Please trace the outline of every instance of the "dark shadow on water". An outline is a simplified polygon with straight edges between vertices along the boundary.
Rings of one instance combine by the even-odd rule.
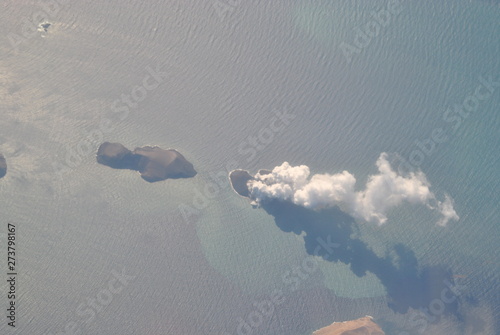
[[[260,205],[266,212],[273,216],[278,227],[283,231],[298,234],[304,233],[305,246],[308,254],[320,256],[331,262],[340,262],[350,265],[351,269],[358,277],[362,277],[368,272],[375,274],[384,286],[390,301],[389,306],[393,311],[400,313],[406,313],[410,307],[417,309],[423,308],[433,311],[440,311],[438,316],[446,314],[454,314],[458,319],[462,319],[458,312],[458,299],[453,299],[453,294],[449,287],[453,287],[453,277],[451,271],[444,266],[431,266],[419,268],[418,263],[413,251],[401,244],[389,247],[386,255],[380,258],[361,240],[353,236],[356,225],[353,218],[336,208],[320,211],[314,211],[286,202],[273,200]],[[444,302],[442,295],[445,291]]]

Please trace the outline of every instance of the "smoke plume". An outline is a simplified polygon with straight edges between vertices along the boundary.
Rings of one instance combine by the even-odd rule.
[[[387,158],[387,153],[382,153],[376,163],[378,173],[369,177],[363,190],[355,191],[356,179],[348,170],[335,174],[317,174],[310,176],[310,170],[306,165],[292,166],[286,162],[270,171],[260,171],[247,184],[250,193],[250,198],[257,204],[268,199],[279,199],[292,202],[301,206],[312,209],[318,209],[338,206],[357,220],[382,224],[387,221],[386,213],[392,208],[406,202],[413,204],[422,204],[433,210],[440,212],[441,216],[437,224],[444,226],[451,220],[458,220],[459,218],[453,207],[453,200],[446,194],[444,201],[439,201],[430,189],[430,184],[422,172],[413,172],[406,176],[402,176],[393,170]]]

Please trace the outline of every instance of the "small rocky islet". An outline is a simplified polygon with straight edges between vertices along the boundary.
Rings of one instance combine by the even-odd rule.
[[[343,322],[335,322],[328,326],[315,331],[312,335],[383,335],[386,333],[373,321],[373,317],[367,316],[355,320]]]
[[[236,193],[243,197],[250,197],[250,191],[247,184],[249,180],[254,180],[254,178],[249,172],[245,170],[238,169],[230,172],[229,177],[230,182],[233,189]]]
[[[236,169],[229,173],[229,177],[230,183],[234,191],[241,196],[244,197],[250,198],[250,190],[248,185],[248,181],[256,179],[251,175],[248,171],[240,169]],[[264,175],[269,174],[273,171],[265,169],[260,169],[257,173],[260,175]]]
[[[120,143],[106,142],[100,145],[97,154],[97,162],[115,169],[128,169],[140,172],[142,178],[149,182],[155,182],[167,179],[188,178],[194,177],[197,173],[192,164],[180,153],[173,149],[164,149],[154,146],[147,146],[135,148],[132,152]]]

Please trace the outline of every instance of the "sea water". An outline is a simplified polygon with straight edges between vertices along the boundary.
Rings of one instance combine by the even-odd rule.
[[[403,205],[391,211],[384,226],[354,223],[351,237],[361,241],[381,258],[393,255],[393,247],[400,243],[414,254],[419,270],[429,266],[447,266],[465,288],[460,297],[464,307],[461,321],[447,314],[440,322],[428,322],[427,331],[457,335],[466,327],[492,334],[498,315],[498,162],[500,89],[498,85],[469,115],[445,114],[447,109],[463,103],[489,76],[498,81],[500,69],[500,7],[495,1],[354,1],[225,2],[216,0],[201,3],[186,0],[165,2],[108,1],[104,4],[62,3],[50,8],[24,1],[4,3],[2,8],[0,150],[7,158],[9,171],[0,182],[1,222],[18,224],[19,306],[16,330],[1,322],[2,333],[49,334],[76,328],[87,334],[236,334],[245,321],[258,334],[307,334],[330,323],[372,314],[388,333],[417,332],[424,328],[410,324],[412,313],[396,314],[388,306],[387,289],[371,271],[359,277],[348,264],[330,262],[307,254],[304,232],[285,232],[277,223],[286,213],[272,215],[234,194],[225,178],[229,169],[240,168],[253,172],[287,162],[308,165],[313,173],[334,173],[347,170],[356,175],[360,189],[370,174],[376,173],[375,161],[381,152],[416,162],[412,167],[423,171],[437,196],[451,195],[460,220],[443,227],[435,226],[438,219],[423,206]],[[101,141],[119,142],[130,148],[151,144],[179,150],[199,171],[195,178],[147,184],[136,172],[115,170],[96,164],[95,152]],[[415,153],[437,128],[443,131],[447,139],[422,155]],[[37,12],[44,11],[50,28],[23,35]],[[162,72],[155,89],[139,91],[147,75]],[[110,294],[109,285],[118,272],[128,276],[119,292]],[[389,20],[377,28],[372,24],[380,10],[391,10]],[[270,128],[276,117],[286,112],[290,116],[278,132]],[[121,96],[142,94],[140,101],[125,108]],[[272,308],[263,313],[259,306],[271,301]],[[368,29],[374,29],[365,41],[357,40]],[[195,209],[183,216],[182,205]],[[0,289],[5,293],[8,287],[3,280]],[[0,232],[5,245],[7,230]],[[283,299],[271,300],[278,291]]]

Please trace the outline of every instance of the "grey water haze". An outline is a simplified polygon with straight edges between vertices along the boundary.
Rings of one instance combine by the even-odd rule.
[[[0,334],[58,334],[78,331],[82,334],[309,334],[336,321],[353,320],[370,314],[387,334],[497,334],[500,328],[498,191],[500,127],[500,7],[497,1],[453,0],[252,1],[124,1],[86,2],[17,0],[0,3],[0,149],[9,167],[0,183],[0,268],[6,273],[7,222],[16,223],[18,276],[17,328],[10,327],[2,315]],[[260,169],[272,169],[288,162],[291,167],[307,166],[311,176],[348,172],[357,179],[349,195],[366,191],[372,176],[382,175],[375,164],[383,152],[398,177],[422,171],[430,191],[443,205],[450,196],[447,225],[437,225],[446,210],[434,203],[404,201],[384,208],[384,225],[360,220],[342,206],[319,209],[275,199],[257,209],[232,190],[227,173],[238,168],[254,174]],[[126,148],[145,147],[174,148],[194,165],[196,176],[146,183],[133,171],[111,169],[95,162],[98,149],[103,142],[119,142]],[[8,291],[5,275],[0,280],[0,297]],[[6,297],[0,299],[2,310],[8,302]]]

